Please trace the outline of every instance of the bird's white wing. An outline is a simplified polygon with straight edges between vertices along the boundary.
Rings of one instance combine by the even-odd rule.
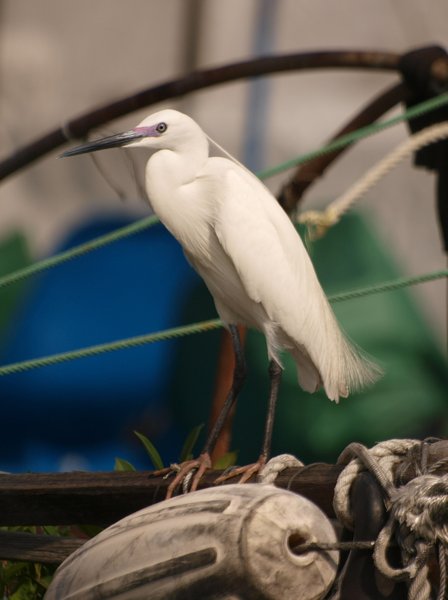
[[[261,303],[270,319],[291,335],[297,334],[296,341],[303,344],[301,323],[314,306],[326,301],[300,237],[286,214],[269,192],[254,176],[229,163],[229,167],[223,177],[215,223],[215,232],[224,250],[231,260],[243,284],[248,295],[253,301]]]
[[[344,336],[316,276],[312,263],[297,232],[286,214],[263,184],[239,166],[229,163],[228,168],[222,178],[214,227],[221,246],[233,264],[250,299],[262,305],[270,321],[258,324],[265,333],[271,346],[286,347],[295,358],[299,368],[299,380],[305,389],[312,391],[322,382],[329,398],[336,400],[376,378],[379,372]]]

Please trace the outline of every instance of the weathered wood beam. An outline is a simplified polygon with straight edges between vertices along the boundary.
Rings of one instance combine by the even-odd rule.
[[[169,480],[162,477],[153,477],[150,472],[72,472],[45,474],[38,473],[16,474],[0,474],[0,526],[35,525],[52,525],[93,524],[106,526],[133,512],[164,499]],[[333,516],[331,501],[337,477],[342,467],[334,465],[316,463],[305,467],[286,470],[280,474],[276,482],[278,486],[303,495],[321,507],[329,516]],[[200,488],[210,487],[221,472],[211,471],[206,474],[201,483]]]
[[[73,538],[44,535],[37,535],[29,533],[0,531],[0,559],[51,564],[59,564],[84,543],[88,540]]]
[[[0,474],[0,526],[35,525],[79,525],[86,524],[107,526],[133,512],[163,500],[170,480],[163,477],[154,477],[151,472],[71,472],[47,474]],[[64,538],[3,531],[0,535],[0,559],[27,561],[58,564],[86,541],[76,538]],[[333,465],[322,463],[315,463],[304,467],[287,469],[277,476],[276,485],[302,495],[312,501],[324,511],[330,518],[334,518],[332,503],[334,487],[344,465]],[[448,440],[441,440],[428,445],[427,467],[437,465],[446,473],[448,452]],[[416,454],[405,461],[406,469],[401,469],[401,483],[405,483],[416,476],[419,466],[420,457]],[[211,487],[221,471],[209,471],[202,480],[200,488]]]
[[[35,525],[62,525],[85,524],[106,526],[137,510],[164,500],[170,479],[163,477],[154,477],[150,471],[135,472],[92,472],[0,474],[0,526]],[[314,463],[304,467],[287,469],[277,476],[276,485],[302,495],[320,507],[330,518],[334,517],[332,502],[334,487],[343,466],[320,463]],[[448,440],[441,440],[428,445],[428,467],[448,457]],[[210,470],[202,479],[200,489],[213,486],[216,479],[222,472]],[[403,483],[415,477],[414,461],[409,461],[409,468],[403,477]]]

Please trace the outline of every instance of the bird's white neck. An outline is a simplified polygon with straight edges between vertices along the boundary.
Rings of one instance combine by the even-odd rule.
[[[150,157],[146,167],[146,185],[149,197],[154,209],[157,213],[156,203],[158,205],[159,197],[162,202],[165,200],[166,194],[174,192],[182,186],[193,181],[207,160],[209,151],[207,138],[203,134],[185,144],[178,143],[175,149],[163,149],[156,152]]]
[[[146,184],[152,187],[160,185],[176,188],[192,181],[205,163],[209,155],[209,151],[208,140],[200,129],[199,134],[192,139],[184,141],[178,141],[175,148],[171,148],[162,149],[154,153],[150,158],[147,164],[146,171]]]
[[[146,167],[146,188],[149,200],[155,212],[172,233],[178,238],[177,226],[183,220],[189,218],[190,211],[195,212],[191,202],[187,200],[188,195],[187,190],[195,180],[208,158],[209,153],[208,140],[199,128],[198,134],[183,143],[177,140],[175,149],[163,149],[154,153],[149,160]]]

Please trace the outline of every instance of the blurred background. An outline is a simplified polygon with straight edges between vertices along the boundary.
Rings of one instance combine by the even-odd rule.
[[[442,0],[434,0],[429,11],[417,0],[341,0],[337,3],[284,0],[171,0],[165,3],[154,0],[76,0],[0,0],[0,159],[39,136],[94,107],[198,69],[271,54],[332,49],[382,50],[402,53],[418,46],[447,43],[448,4]],[[166,462],[176,460],[184,438],[194,426],[207,421],[214,386],[221,335],[218,331],[0,378],[3,432],[0,447],[0,471],[112,469],[116,455],[142,466],[150,466],[132,432],[137,430],[152,438]],[[310,396],[298,390],[295,373],[288,360],[275,429],[274,452],[295,452],[305,461],[333,460],[350,440],[371,443],[393,437],[448,435],[446,281],[440,280],[409,289],[337,304],[336,313],[351,337],[380,363],[387,374],[377,386],[336,406],[320,394]],[[215,310],[206,289],[187,264],[179,247],[160,225],[0,292],[0,356],[2,365],[215,317]],[[318,148],[365,103],[398,78],[395,73],[340,69],[289,73],[221,85],[134,113],[99,130],[100,135],[130,129],[149,113],[168,106],[190,113],[209,135],[254,171]],[[115,150],[100,154],[97,165],[88,156],[58,161],[56,151],[0,183],[0,276],[151,214],[141,189],[142,159]],[[354,212],[309,249],[326,291],[331,293],[447,267],[437,219],[434,174],[413,167],[411,159],[401,164],[365,197]],[[239,404],[232,447],[241,463],[258,457],[268,386],[265,346],[261,336],[251,332],[247,341],[250,377]],[[324,207],[408,135],[405,125],[399,125],[353,146],[306,195],[302,209]],[[276,194],[291,172],[265,182]]]

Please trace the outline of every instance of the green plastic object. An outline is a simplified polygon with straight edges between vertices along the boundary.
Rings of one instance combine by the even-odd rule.
[[[15,271],[26,267],[31,264],[31,258],[28,246],[25,238],[21,233],[15,232],[0,240],[0,277],[4,276]],[[20,282],[2,290],[0,296],[0,345],[3,341],[3,336],[7,333],[8,325],[12,320],[22,297],[25,292],[28,282]]]

